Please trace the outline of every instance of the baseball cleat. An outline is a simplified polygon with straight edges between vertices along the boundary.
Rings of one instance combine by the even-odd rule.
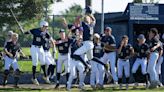
[[[51,83],[49,79],[49,77],[42,77],[44,81],[48,84],[50,84]]]
[[[33,84],[39,85],[39,83],[37,79],[32,79]]]

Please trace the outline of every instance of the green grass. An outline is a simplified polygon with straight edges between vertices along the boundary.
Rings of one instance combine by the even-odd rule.
[[[142,87],[141,87],[137,89],[133,89],[132,86],[129,90],[125,90],[123,89],[124,90],[120,90],[117,88],[118,89],[113,89],[110,87],[111,88],[108,87],[102,90],[93,90],[89,87],[88,87],[84,90],[86,91],[80,91],[83,92],[164,92],[164,88],[149,89],[145,89]],[[59,89],[61,90],[51,89],[45,89],[47,90],[43,89],[36,89],[22,88],[0,88],[0,92],[8,91],[9,92],[19,92],[17,91],[22,92],[29,92],[27,91],[34,92],[68,92],[64,89],[66,88]],[[72,87],[71,92],[80,92],[79,89],[75,88],[73,88]]]
[[[31,60],[30,61],[20,61],[20,60],[18,60],[18,64],[19,64],[20,69],[22,72],[32,72],[32,61]],[[30,55],[30,47],[22,47],[22,50],[26,56],[29,56]],[[37,72],[40,72],[40,65],[38,61]],[[0,51],[2,51],[3,50],[3,47],[0,47]],[[0,64],[0,67],[2,67],[2,65]],[[58,54],[55,55],[58,56]],[[4,69],[1,69],[1,71]],[[53,50],[51,49],[51,51]],[[2,63],[2,62],[1,62]]]
[[[30,54],[30,48],[28,47],[22,47],[22,50],[25,55],[29,56]]]
[[[22,72],[32,72],[32,61],[18,61],[19,67]],[[37,70],[35,71],[40,72],[40,65],[38,63]]]

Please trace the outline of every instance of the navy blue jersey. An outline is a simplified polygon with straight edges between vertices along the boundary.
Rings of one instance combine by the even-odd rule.
[[[29,31],[33,36],[33,38],[32,45],[41,46],[43,45],[44,39],[43,38],[44,32],[42,32],[40,28],[36,28],[38,29],[33,29]],[[25,34],[28,34],[28,32],[25,32]]]
[[[82,21],[83,34],[83,41],[86,41],[91,40],[93,33],[93,26],[95,25],[89,25],[83,22]]]
[[[146,58],[150,52],[150,50],[148,44],[144,43],[145,44],[139,45],[137,44],[134,49],[135,53],[137,53],[137,58]]]
[[[128,59],[126,57],[131,55],[131,51],[132,53],[131,49],[134,48],[129,44],[127,45],[122,47],[122,49],[119,55],[117,56],[121,59]],[[119,47],[120,47],[120,46],[119,45]]]
[[[52,38],[49,33],[46,32],[45,36],[43,36],[44,41],[43,48],[45,50],[49,50],[51,46],[51,42]]]
[[[112,44],[116,46],[116,42],[114,36],[110,35],[112,36],[102,36],[101,41],[103,44],[104,47],[104,43],[105,44],[111,45]],[[105,50],[106,53],[112,52],[113,51],[109,51]]]
[[[73,40],[72,39],[68,39],[68,41],[64,41],[64,42],[60,39],[58,39],[56,40],[61,42],[58,44],[56,44],[56,45],[58,49],[59,53],[65,54],[69,52],[69,47]]]
[[[155,37],[150,40],[146,40],[146,42],[149,46],[150,49],[155,46],[159,43],[159,39],[158,39]],[[156,48],[154,51],[158,51]]]
[[[71,45],[71,59],[72,57],[73,56],[75,51],[83,45],[82,43],[78,45],[76,41],[77,40],[74,40]]]
[[[20,49],[20,44],[18,43],[14,44],[11,40],[10,42],[7,42],[5,48],[6,49],[8,49],[6,50],[12,54],[15,59],[16,57],[16,53],[19,52],[20,52],[21,48]],[[9,55],[6,56],[11,57]]]
[[[103,51],[102,44],[100,43],[96,44],[98,43],[94,43],[93,56],[99,58],[103,56],[104,52]]]

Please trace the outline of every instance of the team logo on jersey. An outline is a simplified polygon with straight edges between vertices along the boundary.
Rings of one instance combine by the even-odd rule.
[[[39,42],[41,42],[41,38],[40,37],[36,37],[36,41]]]
[[[126,50],[126,53],[129,53],[129,50]]]
[[[48,44],[45,44],[45,47],[48,47]]]
[[[141,53],[144,53],[144,49],[141,49]]]
[[[64,50],[63,46],[59,46],[59,50]]]
[[[123,56],[123,52],[122,53],[121,51],[120,56]]]
[[[152,43],[150,43],[150,47],[152,47]]]
[[[68,47],[68,43],[65,43],[65,47]]]
[[[100,53],[100,51],[101,50],[97,49],[93,51],[96,53]]]

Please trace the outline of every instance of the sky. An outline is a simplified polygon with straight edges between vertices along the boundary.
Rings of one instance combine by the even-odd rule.
[[[55,2],[55,4],[52,4],[50,7],[51,11],[52,9],[52,14],[56,15],[60,15],[63,10],[64,12],[66,8],[67,9],[72,6],[72,5],[77,4],[81,5],[83,9],[85,6],[85,0],[64,0],[61,2]],[[128,3],[132,2],[134,0],[104,0],[104,11],[105,13],[112,12],[119,12],[124,11]],[[101,4],[102,0],[92,0],[92,8],[94,11],[101,12]],[[164,0],[160,0],[159,3],[164,3]],[[146,0],[148,1],[150,0]]]

